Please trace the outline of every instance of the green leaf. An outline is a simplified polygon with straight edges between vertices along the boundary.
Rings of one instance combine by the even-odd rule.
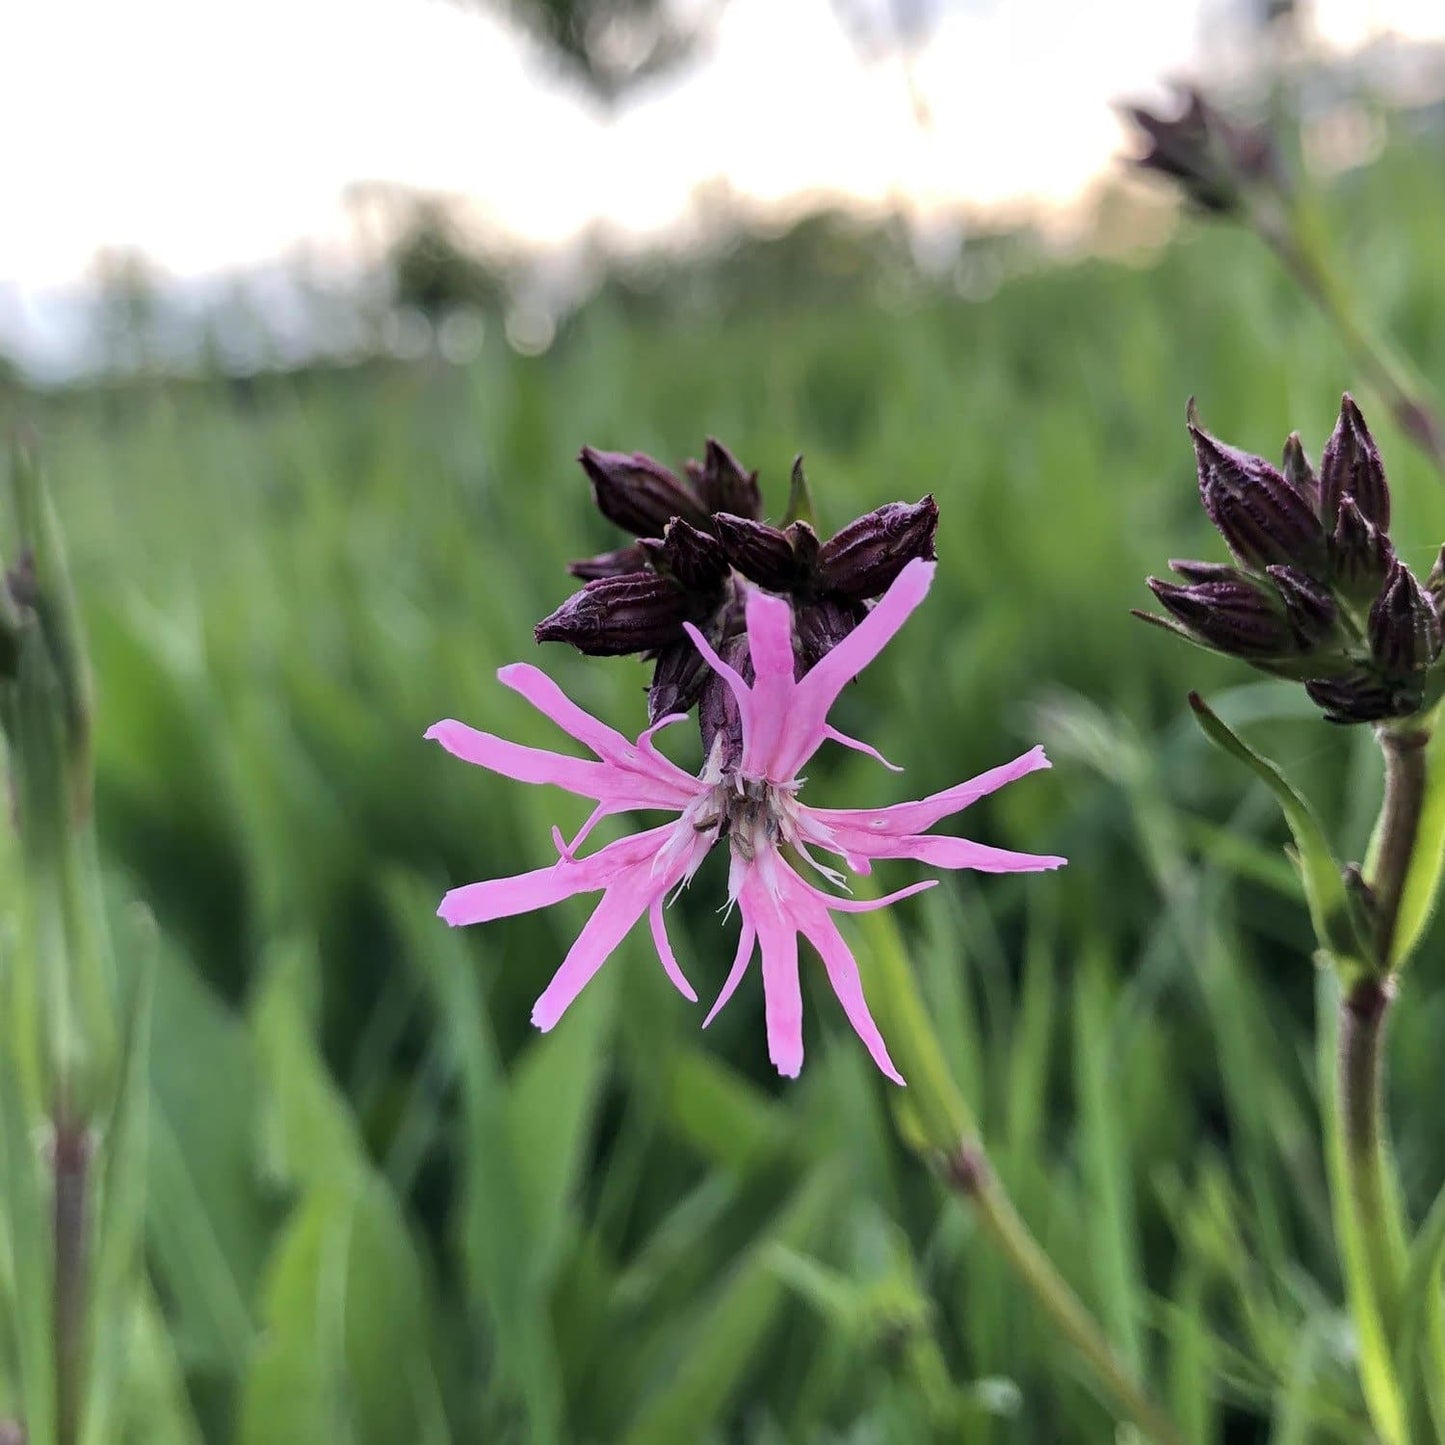
[[[1436,1433],[1445,1436],[1445,1418],[1441,1418],[1442,1398],[1445,1394],[1445,1361],[1440,1354],[1441,1270],[1445,1262],[1445,1187],[1439,1191],[1411,1248],[1401,1298],[1401,1312],[1395,1356],[1396,1372],[1412,1385],[1410,1402],[1414,1419],[1418,1417],[1422,1396],[1428,1399]]]
[[[237,1445],[271,1445],[278,1441],[326,1441],[341,1445],[394,1445],[398,1440],[433,1445],[449,1440],[428,1354],[423,1294],[416,1260],[396,1204],[382,1181],[375,1175],[320,1185],[309,1192],[280,1241],[268,1272],[263,1310],[265,1332],[243,1386]]]
[[[1346,975],[1369,971],[1367,956],[1353,924],[1350,901],[1343,882],[1342,867],[1333,854],[1322,827],[1304,798],[1289,782],[1277,765],[1252,750],[1214,713],[1197,693],[1191,693],[1188,700],[1203,731],[1214,744],[1247,766],[1270,789],[1284,814],[1295,843],[1295,858],[1318,941]]]

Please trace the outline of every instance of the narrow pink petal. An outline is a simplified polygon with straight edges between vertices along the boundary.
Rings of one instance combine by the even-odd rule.
[[[555,824],[550,832],[560,857],[569,860],[575,860],[578,848],[601,820],[622,810],[616,804],[599,803],[569,843]]]
[[[791,683],[796,675],[792,636],[793,610],[787,601],[754,587],[748,589],[746,604],[746,621],[750,656],[757,681],[779,677]]]
[[[439,742],[448,752],[461,759],[517,781],[558,786],[577,794],[596,799],[610,792],[612,770],[605,764],[517,744],[477,730],[455,720],[447,719],[433,725],[424,735],[427,739]]]
[[[892,772],[903,772],[903,767],[892,763],[875,748],[868,744],[843,733],[831,725],[825,725],[823,732],[825,738],[841,745],[870,756]]]
[[[656,894],[649,877],[635,870],[608,888],[554,976],[536,1003],[531,1015],[533,1024],[544,1032],[549,1031],[647,910]]]
[[[880,1032],[868,1008],[855,958],[825,909],[806,908],[802,927],[824,963],[830,982],[854,1031],[864,1043],[878,1068],[895,1083],[905,1086],[905,1081],[893,1063]]]
[[[792,639],[793,611],[789,602],[752,587],[747,596],[746,615],[749,649],[755,679],[750,692],[750,709],[743,714],[744,734],[743,770],[748,776],[768,778],[778,782],[790,782],[793,774],[784,770],[781,760],[785,753],[793,750],[789,743],[794,700],[797,690]]]
[[[727,683],[737,702],[746,727],[752,704],[750,689],[740,674],[719,656],[698,628],[690,622],[684,622],[684,629],[710,667]]]
[[[745,918],[750,918],[757,931],[762,958],[766,1027],[770,1058],[780,1075],[797,1078],[803,1063],[802,1006],[798,959],[797,926],[789,911],[787,915],[757,867],[753,867],[742,888],[739,899]]]
[[[544,908],[579,893],[596,891],[608,886],[620,873],[640,863],[649,863],[677,824],[671,824],[624,838],[579,861],[563,859],[555,864],[520,875],[470,884],[447,892],[437,912],[452,927],[487,922]]]
[[[518,693],[571,736],[588,746],[600,757],[611,760],[630,755],[634,750],[630,742],[620,733],[600,721],[571,700],[549,676],[536,667],[524,662],[501,667],[497,675],[502,684]]]
[[[820,660],[799,681],[790,718],[789,743],[778,759],[778,768],[793,777],[821,743],[827,713],[848,681],[862,671],[881,651],[926,596],[937,564],[916,558],[907,565],[860,624]]]
[[[817,889],[810,889],[829,910],[850,913],[865,913],[885,908],[903,899],[928,890],[938,885],[939,879],[928,879],[917,882],[876,899],[858,899],[831,895]],[[805,887],[811,887],[801,879]]]
[[[732,996],[744,976],[751,961],[756,935],[754,926],[744,913],[739,941],[734,961],[723,986],[703,1023],[704,1028],[708,1027],[718,1013]]]
[[[810,814],[826,826],[838,825],[897,835],[922,832],[943,818],[962,810],[980,798],[1025,775],[1051,766],[1040,745],[1009,762],[929,797],[874,810],[832,809],[807,809]]]
[[[660,896],[651,903],[649,910],[649,919],[653,942],[667,977],[687,1000],[694,1003],[698,1001],[697,994],[683,973],[677,961],[667,933],[664,915],[664,899]]]
[[[1060,856],[1031,854],[1000,849],[966,839],[944,835],[916,835],[900,838],[875,838],[869,842],[855,840],[848,843],[874,858],[908,858],[933,866],[954,869],[964,868],[991,873],[1051,870],[1065,865],[1068,860]]]

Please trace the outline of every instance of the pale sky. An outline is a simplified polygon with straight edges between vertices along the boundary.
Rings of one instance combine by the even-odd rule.
[[[947,202],[1059,201],[1074,196],[1121,148],[1112,100],[1159,91],[1163,78],[1188,74],[1201,53],[1201,6],[1229,0],[973,0],[950,11],[915,59],[913,79],[933,115],[930,128],[919,129],[899,59],[862,60],[838,28],[826,0],[732,0],[704,62],[642,95],[613,118],[567,89],[541,59],[482,9],[435,0],[257,0],[225,5],[187,0],[9,0],[0,19],[0,135],[5,157],[4,214],[0,222],[0,291],[22,298],[82,280],[100,246],[137,246],[174,278],[198,278],[274,259],[305,238],[344,256],[352,239],[339,198],[348,183],[376,179],[459,194],[501,231],[531,242],[560,242],[600,218],[626,233],[650,233],[678,224],[698,183],[723,176],[740,192],[773,201],[815,188],[925,208]],[[1337,44],[1356,43],[1389,26],[1417,35],[1445,32],[1441,0],[1318,0],[1320,27]]]

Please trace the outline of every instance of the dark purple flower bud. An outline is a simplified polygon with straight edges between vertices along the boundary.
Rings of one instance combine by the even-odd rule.
[[[1423,703],[1423,690],[1413,685],[1390,685],[1368,671],[1361,670],[1342,677],[1306,680],[1305,688],[1312,701],[1324,710],[1326,721],[1342,724],[1370,723],[1392,718],[1409,716],[1419,711]]]
[[[1251,582],[1208,582],[1182,587],[1150,576],[1146,583],[1166,609],[1202,642],[1219,651],[1245,660],[1271,660],[1297,655],[1301,649],[1282,607]]]
[[[1347,392],[1343,397],[1337,424],[1322,453],[1320,471],[1320,514],[1326,528],[1334,531],[1342,498],[1353,497],[1363,516],[1383,533],[1388,533],[1390,521],[1390,494],[1378,449],[1353,398]]]
[[[589,558],[576,560],[568,564],[568,571],[574,576],[584,580],[615,576],[646,569],[647,557],[642,547],[635,543],[624,547]]]
[[[688,597],[677,584],[650,571],[592,580],[534,628],[537,642],[565,641],[587,655],[611,656],[650,651],[675,640],[688,613]]]
[[[583,447],[579,459],[592,484],[596,505],[608,520],[640,537],[659,537],[672,517],[681,517],[703,528],[708,524],[708,514],[693,492],[666,467],[643,453],[611,453]]]
[[[792,541],[786,532],[759,521],[726,513],[718,513],[713,519],[720,542],[729,562],[743,575],[768,590],[779,592],[789,592],[801,579]]]
[[[1441,650],[1441,625],[1432,600],[1423,590],[1408,567],[1396,558],[1382,591],[1370,609],[1368,621],[1368,634],[1372,657],[1390,677],[1406,677],[1433,664]]]
[[[1235,567],[1227,564],[1181,559],[1170,559],[1168,565],[1171,570],[1187,582],[1194,583],[1225,581],[1245,581],[1247,576]]]
[[[684,590],[696,596],[717,592],[728,574],[729,564],[723,549],[715,537],[692,526],[680,518],[675,518],[667,524],[662,540],[643,539],[639,544],[654,571],[677,582]]]
[[[659,649],[648,696],[649,723],[655,723],[665,716],[689,711],[698,700],[712,671],[692,641],[686,634]]]
[[[1276,562],[1312,571],[1322,564],[1326,556],[1325,536],[1312,506],[1278,470],[1262,458],[1222,444],[1196,424],[1191,403],[1189,429],[1195,448],[1201,500],[1211,520],[1241,564],[1260,570]]]
[[[1320,491],[1318,479],[1304,449],[1298,433],[1293,431],[1286,441],[1283,452],[1283,473],[1286,479],[1311,506],[1318,509]]]
[[[712,760],[714,747],[720,742],[721,750],[717,760],[725,769],[736,762],[742,751],[742,729],[738,705],[731,689],[722,678],[709,669],[709,676],[704,680],[698,705],[698,717],[705,759]],[[746,636],[739,619],[736,632],[728,628],[728,636],[717,647],[718,655],[750,682],[754,676]]]
[[[686,468],[689,479],[707,511],[713,513],[723,512],[755,520],[759,518],[761,511],[761,496],[756,471],[747,472],[727,448],[713,438],[707,438],[704,463],[688,462]]]
[[[866,615],[867,610],[862,604],[834,598],[824,598],[795,604],[795,630],[797,651],[804,672],[810,669],[850,633]]]
[[[1425,588],[1435,605],[1438,616],[1445,610],[1445,546],[1442,546],[1440,553],[1427,578]]]
[[[934,560],[939,508],[930,494],[916,504],[890,502],[847,525],[822,546],[817,562],[822,589],[855,601],[876,597],[887,589],[907,564],[916,558]]]
[[[1194,89],[1185,92],[1185,110],[1175,119],[1168,119],[1143,107],[1126,107],[1126,112],[1147,138],[1149,149],[1136,162],[1141,168],[1154,170],[1177,181],[1188,198],[1198,207],[1216,214],[1231,214],[1242,206],[1245,185],[1259,183],[1280,185],[1280,164],[1268,130],[1229,121]]]
[[[1338,614],[1336,604],[1329,589],[1298,569],[1281,565],[1273,565],[1265,570],[1274,583],[1285,608],[1286,615],[1302,647],[1310,649],[1335,633]]]
[[[1353,497],[1346,494],[1339,502],[1337,518],[1330,544],[1331,575],[1336,586],[1351,599],[1363,602],[1376,597],[1396,558],[1391,543],[1381,530],[1366,518]]]

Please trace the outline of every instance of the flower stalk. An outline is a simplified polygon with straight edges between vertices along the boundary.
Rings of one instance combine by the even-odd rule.
[[[870,979],[874,981],[880,1019],[895,1042],[896,1052],[911,1081],[908,1093],[893,1100],[901,1134],[910,1147],[931,1160],[952,1192],[970,1206],[982,1231],[1048,1319],[1086,1364],[1104,1399],[1120,1418],[1131,1420],[1155,1445],[1184,1445],[1184,1435],[1117,1353],[1099,1321],[1087,1308],[1024,1222],[989,1160],[975,1117],[950,1071],[932,1017],[894,923],[884,914],[868,913],[860,920],[868,945]]]
[[[970,1141],[960,1145],[944,1162],[944,1177],[953,1189],[970,1203],[982,1229],[1059,1332],[1081,1356],[1111,1403],[1157,1445],[1184,1445],[1184,1436],[1131,1373],[1110,1345],[1099,1324],[1070,1287],[1022,1219],[993,1170],[981,1143]]]

